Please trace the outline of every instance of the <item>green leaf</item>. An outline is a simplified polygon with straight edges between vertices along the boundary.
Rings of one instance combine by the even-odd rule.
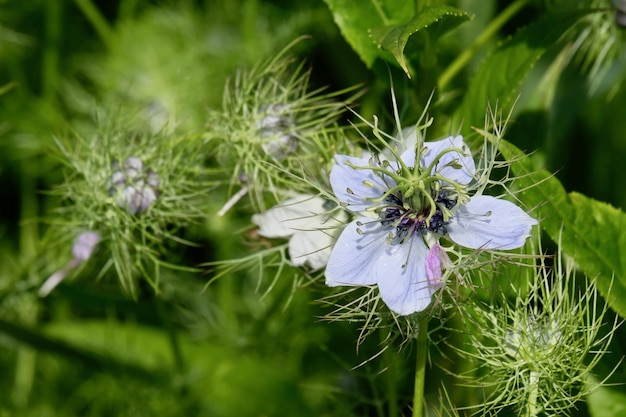
[[[580,268],[591,278],[596,278],[598,289],[611,307],[623,317],[626,317],[626,233],[626,213],[605,203],[590,198],[575,192],[568,193],[557,179],[547,171],[536,167],[531,159],[512,144],[502,141],[499,148],[504,157],[512,163],[511,168],[516,178],[516,184],[523,190],[518,196],[526,206],[535,208],[532,214],[540,220],[541,228],[556,242],[561,242],[562,250],[573,258]]]
[[[375,60],[384,54],[370,37],[369,33],[371,29],[402,23],[402,19],[414,14],[412,3],[402,0],[364,0],[360,1],[348,0],[324,0],[331,11],[334,19],[343,36],[366,65],[370,69]]]
[[[468,129],[472,126],[482,126],[484,122],[485,112],[488,102],[493,104],[497,102],[504,115],[508,113],[520,92],[520,86],[536,63],[550,48],[556,44],[563,34],[576,20],[581,15],[577,14],[556,15],[548,14],[520,30],[514,35],[500,45],[487,59],[483,61],[469,81],[469,86],[462,103],[457,110],[453,117],[453,125],[464,125]]]
[[[589,414],[593,417],[620,417],[626,415],[626,394],[624,392],[622,387],[610,386],[598,386],[592,393],[587,396],[587,405],[589,410]],[[591,374],[587,377],[590,381],[586,382],[593,387],[601,382]]]
[[[382,28],[374,28],[370,30],[370,35],[379,47],[392,53],[408,77],[411,78],[408,66],[404,56],[404,51],[410,36],[434,23],[444,19],[445,31],[451,30],[464,21],[469,19],[470,15],[461,10],[445,5],[428,7],[413,17],[408,23],[396,26],[386,26]]]

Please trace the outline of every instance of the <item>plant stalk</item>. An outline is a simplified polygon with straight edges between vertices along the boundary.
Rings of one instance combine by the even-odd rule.
[[[421,314],[418,320],[418,331],[416,349],[416,360],[415,377],[413,401],[412,417],[422,417],[424,410],[424,391],[425,381],[426,363],[428,343],[428,322],[429,318],[428,314]]]

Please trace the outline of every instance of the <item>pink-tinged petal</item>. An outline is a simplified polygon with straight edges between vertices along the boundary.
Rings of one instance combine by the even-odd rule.
[[[401,244],[387,246],[383,256],[376,265],[377,283],[382,299],[391,310],[400,315],[407,315],[426,309],[431,302],[433,293],[440,287],[430,285],[428,279],[426,271],[426,258],[428,250],[420,235],[413,238]]]
[[[385,256],[385,250],[389,246],[386,239],[390,229],[386,227],[382,227],[379,222],[365,217],[359,217],[358,219],[348,224],[339,237],[333,249],[325,273],[327,286],[353,286],[372,285],[377,282],[378,263],[381,257]]]
[[[420,165],[424,168],[428,167],[437,157],[444,150],[450,148],[457,148],[463,151],[463,154],[453,150],[442,155],[433,170],[433,173],[438,173],[444,177],[465,185],[471,182],[476,172],[475,164],[469,148],[465,143],[461,135],[455,137],[451,136],[442,140],[433,142],[425,142],[424,147],[425,151],[422,155],[420,161]]]
[[[538,222],[513,203],[490,196],[473,196],[465,206],[458,207],[447,227],[450,239],[459,245],[473,249],[514,249],[523,246],[531,231],[532,226]]]
[[[307,195],[299,195],[274,207],[263,213],[253,215],[252,222],[259,227],[258,233],[262,236],[270,238],[285,237],[291,236],[296,232],[300,230],[312,230],[311,224],[318,224],[321,222],[317,218],[321,213],[324,218],[329,217],[323,213],[328,212],[324,207],[325,201],[322,197]]]
[[[443,284],[441,279],[443,274],[442,271],[443,267],[451,263],[450,259],[446,252],[439,244],[435,244],[430,249],[426,257],[426,275],[431,286],[438,288],[440,288]]]
[[[311,230],[304,230],[295,232],[289,241],[289,253],[291,261],[295,266],[302,266],[307,265],[313,270],[318,270],[323,268],[328,262],[331,252],[331,250],[334,245],[347,217],[346,212],[342,211],[338,213],[338,218],[326,215],[315,216],[315,224],[310,224]]]
[[[370,169],[355,169],[346,164],[351,164],[356,167],[365,167],[372,166],[373,162],[367,158],[359,158],[342,155],[336,155],[335,158],[336,163],[331,170],[330,175],[330,182],[334,193],[341,203],[347,203],[347,208],[354,212],[361,212],[372,205],[372,202],[367,199],[380,198],[389,187],[394,185],[390,179],[386,180],[390,183],[386,185],[383,180]]]

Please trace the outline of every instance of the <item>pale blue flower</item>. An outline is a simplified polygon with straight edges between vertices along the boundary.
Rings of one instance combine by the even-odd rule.
[[[430,252],[441,238],[470,249],[490,249],[507,250],[521,247],[529,236],[531,229],[538,222],[513,203],[490,196],[468,194],[476,173],[474,161],[461,135],[439,141],[423,143],[417,159],[414,146],[402,153],[397,161],[336,155],[330,178],[332,188],[339,201],[348,209],[355,213],[356,217],[343,231],[333,249],[326,270],[326,283],[330,286],[362,286],[377,285],[382,299],[392,311],[400,315],[406,315],[424,310],[431,302],[432,296],[441,286],[441,267],[448,262],[439,251]],[[415,160],[419,160],[419,166],[415,167]]]

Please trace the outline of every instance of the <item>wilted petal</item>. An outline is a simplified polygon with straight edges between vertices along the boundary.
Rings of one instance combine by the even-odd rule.
[[[425,142],[424,147],[425,151],[421,157],[420,161],[420,165],[425,168],[430,165],[441,152],[449,148],[457,148],[462,150],[463,154],[456,151],[451,151],[442,155],[434,168],[433,173],[437,172],[444,177],[465,185],[471,182],[476,171],[474,161],[469,148],[465,143],[461,135],[454,137],[451,136],[442,140],[433,142]]]
[[[489,196],[473,196],[465,206],[458,207],[447,227],[450,238],[456,243],[467,248],[478,249],[513,249],[521,247],[529,236],[532,226],[537,224],[537,221],[524,212],[521,208],[510,202]]]
[[[346,164],[346,162],[358,167],[364,167],[371,166],[372,162],[367,158],[359,158],[342,155],[336,155],[335,158],[336,163],[331,170],[330,175],[330,182],[334,193],[341,203],[347,203],[347,208],[354,212],[360,212],[373,205],[367,198],[380,198],[389,187],[392,181],[388,180],[390,184],[386,185],[384,181],[370,169],[355,169]]]
[[[327,286],[348,286],[371,285],[376,284],[378,269],[378,263],[388,245],[386,239],[389,229],[381,226],[380,223],[367,218],[362,217],[347,225],[338,239],[333,249],[325,273]]]
[[[428,250],[420,236],[415,236],[410,240],[401,244],[387,245],[384,253],[379,254],[380,258],[376,265],[377,282],[382,299],[391,310],[400,315],[406,315],[425,310],[431,302],[432,295],[439,287],[430,285],[427,277],[425,263]]]
[[[444,249],[438,244],[434,244],[427,253],[425,265],[426,267],[426,274],[430,285],[437,288],[441,287],[442,283],[441,279],[442,277],[442,268],[443,266],[451,263],[450,259]]]
[[[262,236],[270,238],[285,237],[291,236],[299,230],[312,230],[311,224],[318,224],[322,222],[316,219],[317,216],[328,211],[324,207],[326,200],[321,197],[302,194],[287,200],[263,213],[253,215],[252,222],[259,227],[258,233]]]

